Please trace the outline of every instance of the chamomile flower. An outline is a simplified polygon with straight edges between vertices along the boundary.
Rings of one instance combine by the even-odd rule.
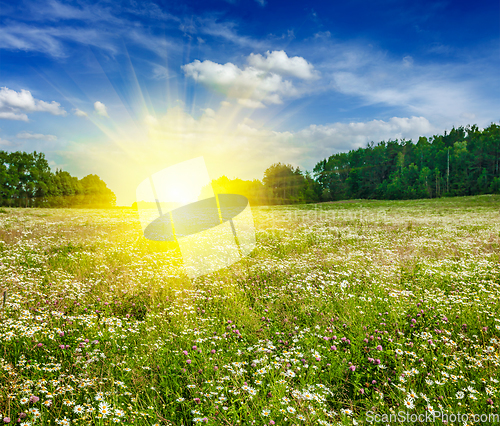
[[[75,414],[81,415],[85,413],[85,409],[84,407],[80,405],[76,405],[73,410]]]
[[[111,414],[111,409],[109,404],[104,401],[99,404],[99,413],[105,418],[109,415]]]
[[[405,407],[409,409],[413,409],[415,407],[414,402],[414,400],[410,398],[407,398],[403,403]]]

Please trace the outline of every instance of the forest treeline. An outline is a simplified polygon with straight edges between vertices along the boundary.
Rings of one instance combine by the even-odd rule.
[[[266,169],[262,180],[255,179],[251,181],[221,177],[211,182],[215,193],[235,193],[245,195],[252,205],[290,204],[351,199],[408,199],[500,193],[500,125],[493,123],[482,131],[476,125],[454,128],[449,132],[428,138],[420,137],[416,143],[410,140],[384,141],[344,153],[335,154],[317,163],[312,172],[305,172],[288,164],[276,163]],[[97,175],[90,175],[79,179],[60,169],[52,173],[43,153],[8,152],[0,151],[0,205],[27,207],[31,206],[64,207],[81,206],[110,207],[116,204],[116,196]]]
[[[97,175],[90,174],[81,179],[71,176],[67,171],[57,170],[53,174],[43,153],[10,152],[0,151],[0,206],[15,207],[75,207],[79,206],[86,207],[113,207],[116,202],[116,196]]]
[[[476,126],[454,128],[449,132],[429,138],[420,137],[416,144],[410,140],[384,141],[344,153],[335,154],[317,163],[311,174],[289,165],[278,163],[271,166],[265,171],[262,182],[257,180],[252,181],[230,180],[225,176],[212,182],[216,192],[235,192],[247,196],[253,205],[271,204],[285,204],[352,199],[402,199],[433,198],[445,196],[461,196],[494,193],[500,193],[500,125],[492,123],[488,128],[481,130]]]

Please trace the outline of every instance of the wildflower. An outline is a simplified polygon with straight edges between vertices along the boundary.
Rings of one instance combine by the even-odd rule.
[[[109,404],[103,401],[99,405],[99,412],[104,418],[108,416],[110,413],[111,412]]]
[[[31,408],[30,411],[31,414],[36,418],[40,418],[41,416],[41,414],[39,410],[35,408]]]
[[[75,413],[80,415],[84,414],[85,410],[83,406],[79,405],[76,405],[73,410],[74,412]]]
[[[456,394],[456,398],[459,399],[463,399],[464,397],[464,392],[460,391],[459,390]]]
[[[404,406],[409,409],[413,409],[415,407],[414,404],[414,400],[410,398],[407,398],[404,402]]]
[[[29,402],[29,399],[26,397],[24,397],[20,399],[20,403],[24,405],[25,404]]]
[[[270,412],[270,410],[266,409],[264,409],[261,414],[264,416],[267,416],[265,417],[269,416]]]
[[[288,405],[287,410],[289,413],[294,413],[296,411],[295,408],[294,408],[290,406],[289,407]]]

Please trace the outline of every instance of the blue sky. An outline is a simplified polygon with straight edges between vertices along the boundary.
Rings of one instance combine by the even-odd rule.
[[[0,150],[44,151],[53,169],[62,168],[79,177],[92,173],[98,174],[118,196],[118,204],[132,204],[137,185],[149,175],[167,166],[203,155],[210,175],[258,179],[272,162],[287,162],[310,171],[318,161],[335,153],[366,146],[368,142],[439,134],[455,126],[475,124],[482,128],[500,120],[500,26],[498,1],[468,2],[446,1],[355,1],[339,2],[313,1],[234,0],[149,2],[137,1],[68,2],[44,1],[0,2]]]

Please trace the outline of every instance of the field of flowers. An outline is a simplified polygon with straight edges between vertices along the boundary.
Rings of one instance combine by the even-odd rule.
[[[130,425],[311,425],[364,424],[373,420],[396,424],[389,416],[428,413],[500,414],[500,196],[471,197],[397,202],[363,201],[302,206],[253,208],[258,246],[251,256],[226,269],[190,281],[182,272],[180,255],[175,246],[143,239],[135,210],[0,209],[0,290],[7,289],[5,302],[0,297],[0,422],[24,425],[105,425],[119,423]],[[469,420],[447,424],[474,424]],[[404,424],[419,424],[407,419]]]

